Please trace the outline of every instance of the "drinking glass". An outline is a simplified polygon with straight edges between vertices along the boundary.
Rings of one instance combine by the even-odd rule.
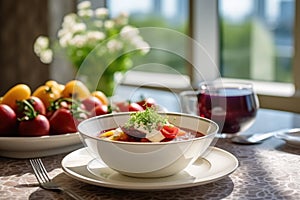
[[[259,101],[251,83],[238,82],[240,83],[233,82],[229,83],[227,82],[223,83],[219,81],[214,81],[210,82],[201,82],[197,91],[185,91],[180,93],[181,106],[184,113],[195,114],[215,121],[219,126],[220,130],[219,137],[231,137],[237,135],[237,134],[246,130],[253,124],[259,107]]]

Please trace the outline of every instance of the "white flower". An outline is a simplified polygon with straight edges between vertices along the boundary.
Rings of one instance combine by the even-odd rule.
[[[94,13],[93,14],[93,10],[89,9],[85,9],[87,10],[78,10],[78,16],[85,18],[91,18],[92,17]]]
[[[104,8],[99,8],[95,10],[95,16],[98,18],[102,18],[100,19],[107,17],[109,12],[108,13],[108,9]]]
[[[77,9],[80,10],[88,9],[91,8],[91,2],[89,1],[84,1],[80,2],[77,6]]]
[[[116,24],[120,25],[124,25],[128,24],[128,13],[123,12],[121,13],[120,14],[115,20]]]
[[[150,47],[148,43],[144,41],[142,41],[137,47],[137,49],[139,49],[143,55],[147,54],[150,50]]]
[[[49,38],[45,36],[41,36],[37,38],[36,43],[39,47],[40,45],[40,48],[44,49],[49,47]]]
[[[79,48],[84,47],[84,45],[85,45],[87,41],[87,37],[84,35],[76,35],[70,40],[69,44],[71,45]]]
[[[140,35],[136,35],[134,36],[130,36],[132,37],[128,38],[128,42],[132,45],[133,45],[133,49],[134,48],[141,51],[142,54],[146,54],[150,51],[150,47],[148,43],[144,41],[142,37]]]
[[[44,50],[48,48],[49,48],[49,38],[45,36],[39,36],[36,40],[36,42],[34,44],[34,52],[38,55]]]
[[[62,24],[62,25],[61,29],[62,33],[73,32],[73,28],[77,23],[76,21],[68,20],[66,22],[65,20]]]
[[[104,27],[107,29],[112,29],[114,26],[114,22],[112,20],[108,20],[104,22]]]
[[[40,60],[44,63],[48,64],[52,62],[53,57],[53,53],[51,49],[47,49],[43,51],[40,53]]]
[[[84,59],[90,53],[87,49],[91,50],[97,47],[97,51],[95,51],[95,56],[100,59],[106,60],[111,58],[116,53],[121,53],[130,50],[136,50],[146,54],[150,48],[148,43],[144,41],[140,34],[138,29],[132,26],[128,25],[128,13],[122,13],[114,18],[110,18],[108,8],[100,8],[93,10],[90,1],[83,1],[77,5],[78,12],[67,14],[63,19],[61,26],[57,33],[57,43],[60,48],[67,51],[67,55],[72,62],[76,65],[80,64],[81,59]],[[33,46],[35,54],[38,56],[43,63],[50,63],[53,58],[53,53],[50,47],[50,39],[44,36],[39,36]],[[109,39],[114,35],[119,35],[119,38]],[[115,70],[127,70],[121,67]],[[103,45],[99,45],[104,41],[108,41]]]
[[[93,42],[97,42],[103,40],[104,40],[106,35],[102,32],[98,31],[89,31],[87,34],[87,40],[89,43]]]
[[[138,35],[136,35],[133,37],[128,38],[128,42],[132,45],[136,47],[140,46],[140,43],[144,42],[142,37]]]
[[[122,42],[121,42],[117,40],[113,39],[111,40],[107,43],[107,47],[109,52],[112,53],[116,52],[122,49],[123,47],[123,46]]]
[[[64,17],[62,25],[62,27],[67,27],[72,26],[75,22],[76,24],[76,19],[77,17],[75,13],[72,13],[68,14]]]
[[[74,25],[71,30],[71,31],[73,34],[76,33],[82,32],[86,31],[87,28],[85,24],[83,23],[78,23],[74,24]]]
[[[59,38],[60,38],[69,33],[70,32],[66,29],[60,29],[59,31],[58,29],[57,36]]]
[[[128,25],[128,26],[123,27],[120,32],[120,34],[122,38],[128,40],[132,40],[130,39],[136,37],[139,33],[138,29],[134,27]]]
[[[67,46],[68,45],[69,45],[73,35],[69,32],[67,32],[67,33],[63,35],[63,36],[59,38],[59,43],[62,48],[66,48]]]

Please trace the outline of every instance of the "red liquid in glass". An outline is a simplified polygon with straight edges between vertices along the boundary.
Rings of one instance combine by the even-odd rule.
[[[227,88],[212,92],[210,91],[206,93],[202,92],[198,93],[198,102],[199,112],[200,116],[211,119],[217,123],[220,127],[221,133],[226,133],[233,134],[242,131],[246,129],[251,125],[255,118],[258,106],[256,98],[252,91],[247,89]]]

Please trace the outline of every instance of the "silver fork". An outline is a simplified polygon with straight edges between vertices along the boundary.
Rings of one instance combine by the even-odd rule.
[[[76,194],[69,190],[63,188],[52,181],[48,175],[48,173],[44,166],[41,159],[39,158],[35,158],[37,159],[31,159],[29,160],[35,175],[39,183],[40,187],[46,190],[52,190],[52,191],[65,193],[74,199],[78,200],[82,200],[84,198],[82,198]]]

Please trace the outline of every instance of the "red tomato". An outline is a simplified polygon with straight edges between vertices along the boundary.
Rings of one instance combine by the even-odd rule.
[[[138,111],[142,111],[144,110],[142,106],[141,106],[137,103],[133,102],[129,103],[131,102],[126,102],[126,101],[124,102],[120,102],[116,104],[116,105],[118,109],[118,111],[123,112],[133,111],[134,112]]]
[[[176,137],[179,131],[179,128],[176,127],[172,125],[164,125],[162,129],[160,130],[161,132],[164,136],[165,137],[169,139],[172,139]]]
[[[60,98],[52,102],[51,106],[48,108],[47,117],[49,120],[55,111],[61,108],[63,108],[69,110],[75,117],[76,118],[86,118],[87,116],[87,112],[85,106],[80,102],[76,100],[69,98]]]
[[[106,105],[101,105],[97,106],[93,109],[91,113],[92,113],[92,116],[97,116],[107,114],[109,113],[108,108],[108,106]]]
[[[117,111],[124,112],[128,112],[129,110],[129,102],[125,101],[124,102],[120,102],[116,103]]]
[[[21,121],[18,128],[18,132],[19,136],[40,136],[49,135],[50,125],[48,119],[43,115],[38,114],[35,118]]]
[[[77,119],[76,121],[76,118],[73,118],[72,112],[68,109],[64,108],[58,108],[60,109],[56,110],[50,118],[49,120],[51,128],[51,134],[59,134],[72,133],[77,132],[77,124],[79,123]]]
[[[17,104],[16,112],[18,118],[22,118],[28,114],[28,112],[32,114],[33,114],[33,116],[29,116],[29,118],[34,118],[34,114],[35,115],[39,114],[46,115],[46,109],[44,103],[39,98],[34,96],[30,96],[28,99],[20,101],[17,101],[16,106]],[[31,107],[33,108],[28,108]],[[32,113],[35,112],[37,113]],[[31,110],[32,109],[34,110]]]
[[[134,103],[130,103],[129,106],[129,111],[143,111],[144,110],[143,107],[138,104],[133,102]]]
[[[11,107],[5,104],[0,104],[0,136],[12,136],[16,133],[17,121],[16,113],[14,111]]]
[[[84,108],[88,111],[92,111],[91,110],[98,106],[102,106],[102,102],[96,97],[92,96],[88,96],[90,97],[84,99],[82,102],[82,104],[86,107]]]
[[[140,101],[136,102],[137,103],[141,106],[144,108],[142,109],[146,109],[147,107],[151,107],[156,105],[156,101],[152,98],[144,98]]]
[[[35,108],[33,109],[39,113],[39,114],[44,115],[46,114],[46,109],[44,103],[37,97],[33,96],[32,95],[29,99],[30,104]]]
[[[87,111],[85,110],[85,106],[80,102],[76,100],[69,98],[60,98],[55,101],[52,104],[50,108],[52,112],[47,115],[49,118],[51,128],[50,132],[52,132],[49,134],[59,134],[72,133],[77,132],[77,126],[79,122],[85,119],[87,119]]]

